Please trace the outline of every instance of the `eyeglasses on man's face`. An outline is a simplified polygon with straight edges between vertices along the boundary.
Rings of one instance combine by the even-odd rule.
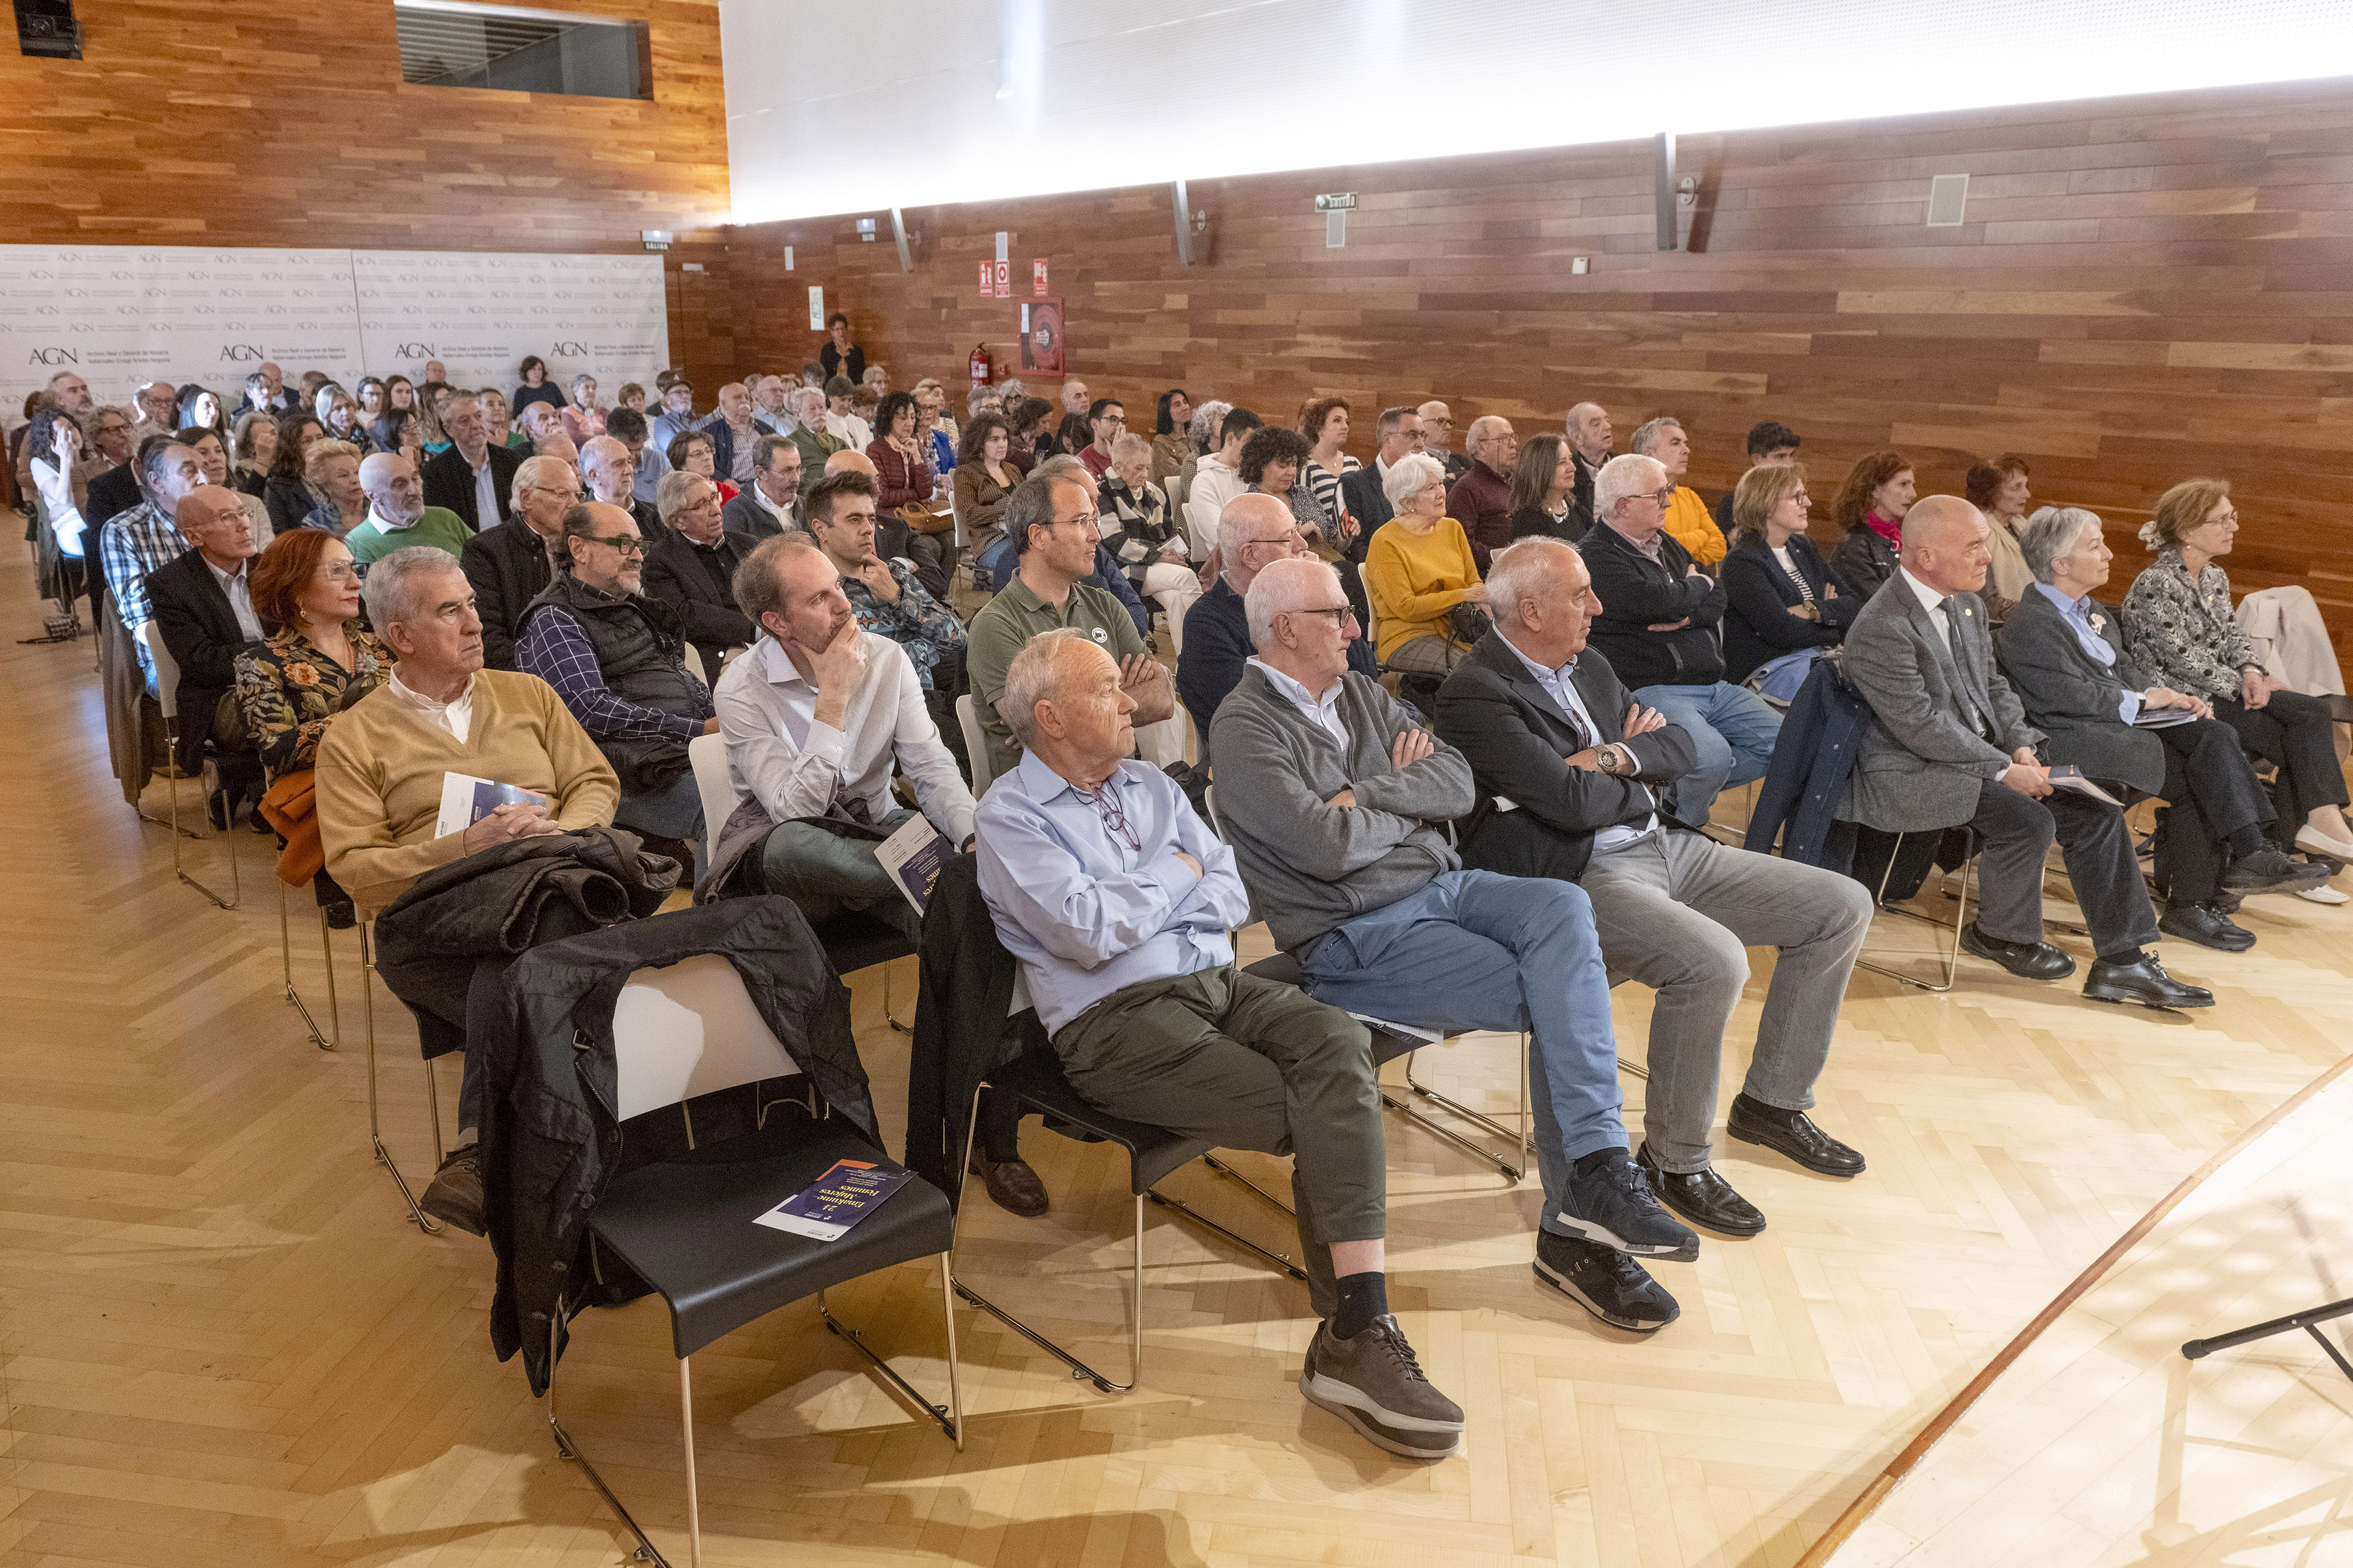
[[[600,536],[585,535],[579,537],[587,542],[600,544],[617,551],[626,557],[642,557],[645,552],[645,542],[641,537],[631,535]]]
[[[1344,629],[1355,614],[1352,606],[1343,605],[1338,606],[1305,608],[1290,613],[1312,616],[1331,617],[1335,630]]]

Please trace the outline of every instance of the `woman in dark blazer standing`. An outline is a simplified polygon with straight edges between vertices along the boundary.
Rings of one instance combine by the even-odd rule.
[[[1837,646],[1865,600],[1846,590],[1806,534],[1810,504],[1801,465],[1756,466],[1743,475],[1733,497],[1734,542],[1719,571],[1728,601],[1723,625],[1725,679],[1736,685],[1770,659],[1807,647]]]

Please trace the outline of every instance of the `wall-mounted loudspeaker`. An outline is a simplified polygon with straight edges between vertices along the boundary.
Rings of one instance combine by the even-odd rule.
[[[82,58],[81,41],[70,0],[14,0],[21,53],[28,57],[76,59]]]

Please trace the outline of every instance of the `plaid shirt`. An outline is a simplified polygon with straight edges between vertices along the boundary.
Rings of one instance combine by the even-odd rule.
[[[109,520],[99,531],[99,550],[103,572],[123,626],[136,638],[138,628],[153,619],[146,581],[148,575],[187,552],[191,547],[173,521],[160,513],[152,502],[144,502]],[[145,643],[133,642],[149,688],[153,689],[157,677]]]
[[[534,616],[516,650],[518,668],[546,681],[591,738],[602,742],[666,736],[689,742],[703,733],[703,719],[672,714],[628,701],[612,691],[606,683],[592,644],[575,617],[561,608],[548,607]]]
[[[964,646],[966,635],[964,626],[952,610],[937,602],[918,582],[911,566],[895,560],[886,563],[900,591],[896,604],[886,603],[861,580],[845,575],[839,582],[861,629],[899,643],[915,668],[922,690],[932,691],[934,668],[944,655]]]

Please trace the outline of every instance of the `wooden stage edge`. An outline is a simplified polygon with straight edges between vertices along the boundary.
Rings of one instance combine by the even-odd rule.
[[[2353,1067],[2353,1056],[2348,1056],[2254,1122],[2234,1142],[2213,1154],[2138,1219],[2015,1335],[1962,1390],[1948,1402],[1870,1483],[1799,1560],[1799,1568],[1825,1568],[1836,1552],[1974,1405],[2071,1306],[2100,1281],[2150,1232],[2206,1183]]]

